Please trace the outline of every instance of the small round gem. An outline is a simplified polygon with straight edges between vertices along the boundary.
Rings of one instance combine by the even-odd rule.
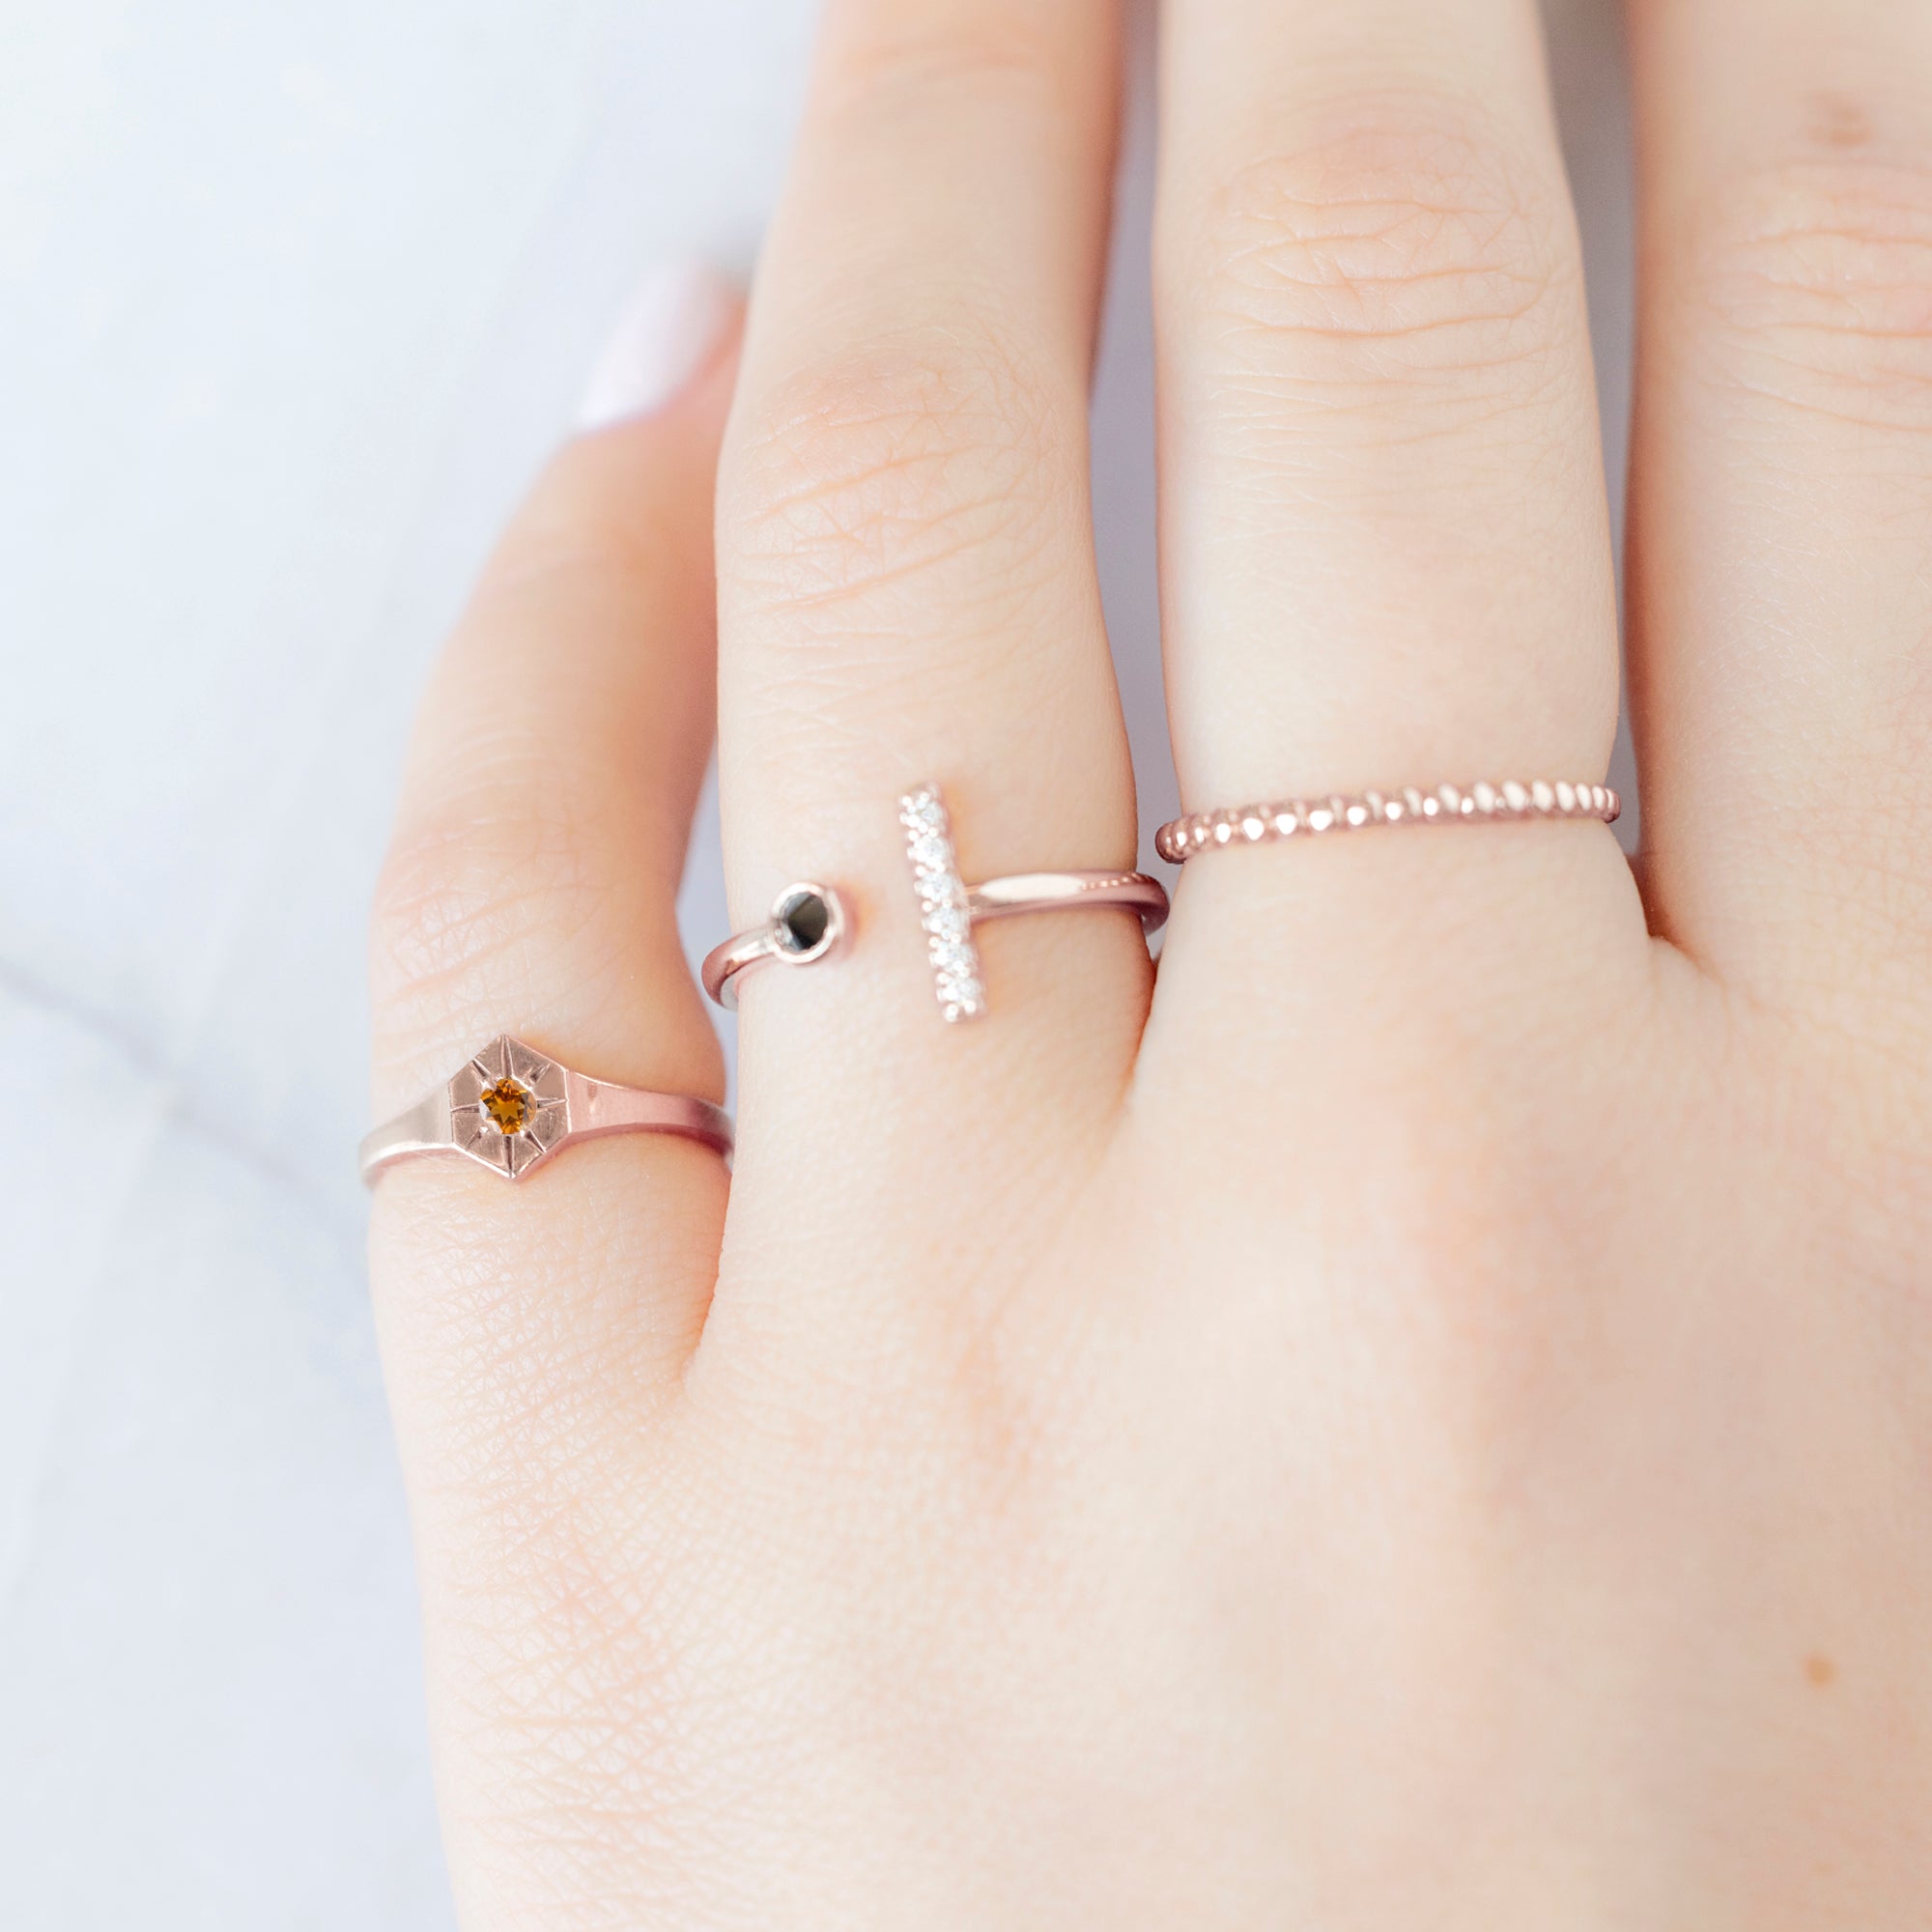
[[[505,1076],[479,1095],[479,1104],[486,1117],[500,1134],[506,1137],[522,1133],[528,1126],[535,1113],[535,1100],[529,1091],[513,1078]]]
[[[824,943],[831,927],[831,909],[817,893],[800,892],[788,895],[780,905],[775,916],[774,930],[777,943],[782,951],[796,957],[810,953]]]

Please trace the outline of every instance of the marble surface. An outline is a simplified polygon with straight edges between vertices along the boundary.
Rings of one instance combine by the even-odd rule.
[[[367,1312],[353,1145],[364,1122],[362,925],[408,720],[433,650],[494,527],[562,424],[630,282],[656,257],[695,249],[745,270],[783,164],[812,23],[810,0],[11,0],[0,67],[0,658],[10,781],[0,794],[0,1065],[29,1109],[0,1179],[10,1248],[0,1297],[0,1921],[22,1932],[429,1932],[451,1923],[431,1803],[407,1535]],[[1174,802],[1159,724],[1145,245],[1150,150],[1144,98],[1124,175],[1123,229],[1095,419],[1100,555],[1151,825]],[[1612,468],[1621,462],[1630,242],[1616,44],[1608,5],[1570,0],[1553,16],[1556,68],[1592,258]],[[723,926],[714,823],[702,826],[682,914],[694,944]]]

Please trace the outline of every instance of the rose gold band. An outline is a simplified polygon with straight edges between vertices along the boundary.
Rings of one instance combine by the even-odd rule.
[[[734,1144],[730,1117],[709,1101],[597,1080],[567,1067],[506,1035],[489,1043],[447,1082],[408,1112],[370,1133],[360,1145],[361,1179],[369,1185],[389,1165],[419,1155],[458,1153],[478,1161],[506,1179],[521,1180],[552,1155],[574,1143],[619,1133],[653,1132],[693,1139],[728,1157]]]
[[[1476,819],[1573,818],[1614,822],[1622,812],[1618,793],[1605,785],[1538,781],[1527,782],[1512,781],[1499,784],[1479,782],[1464,789],[1448,784],[1427,792],[1416,789],[1253,805],[1185,816],[1160,827],[1155,846],[1162,858],[1177,865],[1209,848],[1388,825]]]
[[[1157,930],[1168,918],[1169,902],[1165,889],[1152,876],[1136,872],[1061,871],[1004,876],[963,889],[961,941],[939,941],[939,945],[959,944],[971,928],[983,921],[1045,911],[1116,908],[1134,911],[1149,933]],[[769,959],[787,965],[810,964],[827,956],[844,937],[849,918],[841,898],[831,888],[801,884],[781,896],[781,907],[794,895],[808,893],[830,911],[829,938],[818,946],[801,948],[779,937],[783,916],[778,909],[766,923],[734,936],[713,950],[702,964],[701,979],[708,996],[727,1009],[737,1007],[737,976]],[[973,981],[939,980],[940,1005],[948,1007],[947,991],[966,991],[977,1002],[977,966]],[[942,952],[934,959],[935,975],[945,972],[948,955]]]
[[[1116,908],[1135,912],[1146,933],[1156,931],[1169,916],[1168,895],[1151,875],[1128,871],[1047,871],[1009,875],[969,886],[960,872],[952,840],[950,816],[937,785],[926,784],[900,798],[899,812],[937,1004],[949,1023],[979,1017],[985,1009],[985,993],[972,929],[983,921],[1038,912]],[[837,891],[813,882],[800,882],[781,894],[764,924],[724,941],[704,960],[701,976],[705,990],[720,1006],[736,1007],[738,976],[769,960],[788,966],[812,965],[839,951],[851,929],[850,916]]]
[[[1088,907],[1131,910],[1140,917],[1145,932],[1155,932],[1166,923],[1170,904],[1164,888],[1150,875],[1137,872],[1056,871],[1005,876],[967,888],[967,908],[973,923],[1028,913]]]

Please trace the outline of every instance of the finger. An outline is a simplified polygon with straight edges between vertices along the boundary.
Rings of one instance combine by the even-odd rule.
[[[928,778],[945,786],[967,875],[1127,865],[1135,850],[1131,770],[1101,619],[1088,506],[1086,396],[1104,249],[1116,86],[1114,0],[833,0],[792,181],[762,267],[721,490],[721,773],[732,897],[742,922],[757,920],[787,881],[813,877],[840,886],[859,906],[858,938],[836,966],[747,976],[740,1001],[744,1174],[754,1176],[759,1149],[782,1141],[802,1192],[821,1201],[824,1162],[843,1158],[882,1189],[933,1146],[906,1125],[942,1098],[961,1160],[948,1186],[1005,1155],[988,1124],[1039,1110],[1059,1122],[1090,1122],[1116,1104],[1151,982],[1145,944],[1131,916],[1090,912],[1004,921],[981,936],[988,1017],[955,1029],[939,1022],[895,807],[898,796]],[[792,1203],[789,1252],[810,1252],[798,1217],[817,1209]]]
[[[1612,579],[1577,245],[1550,116],[1536,12],[1528,0],[1178,0],[1165,11],[1164,156],[1157,229],[1165,624],[1177,762],[1190,811],[1288,796],[1499,778],[1601,779],[1614,731],[1617,689]]]
[[[1645,232],[1639,395],[1632,499],[1633,683],[1643,770],[1645,874],[1659,924],[1723,976],[1766,993],[1923,991],[1932,909],[1922,856],[1932,815],[1923,780],[1932,717],[1932,580],[1925,568],[1932,525],[1932,11],[1878,0],[1646,0],[1634,12]]]
[[[662,410],[578,438],[554,461],[513,524],[444,656],[422,709],[374,923],[376,1099],[384,1116],[408,1105],[505,1032],[595,1077],[719,1100],[724,1085],[720,1051],[680,950],[673,908],[686,840],[711,741],[713,638],[709,494],[731,374],[719,330],[733,327],[728,303],[690,277],[661,285],[634,321],[629,391],[647,385],[638,339],[663,362],[708,301],[712,327],[701,374]],[[411,1160],[386,1173],[378,1190],[372,1237],[379,1305],[406,1438],[452,1444],[423,1418],[461,1410],[463,1453],[476,1457],[479,1411],[495,1417],[501,1448],[532,1407],[634,1429],[639,1403],[689,1354],[714,1276],[726,1174],[714,1151],[665,1136],[637,1133],[570,1148],[515,1189],[465,1159]]]

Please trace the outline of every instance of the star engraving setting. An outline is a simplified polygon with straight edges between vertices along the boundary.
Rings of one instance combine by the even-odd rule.
[[[502,1035],[475,1055],[448,1084],[451,1140],[460,1151],[512,1180],[524,1179],[559,1145],[568,1127],[564,1070],[557,1063],[512,1037]]]

